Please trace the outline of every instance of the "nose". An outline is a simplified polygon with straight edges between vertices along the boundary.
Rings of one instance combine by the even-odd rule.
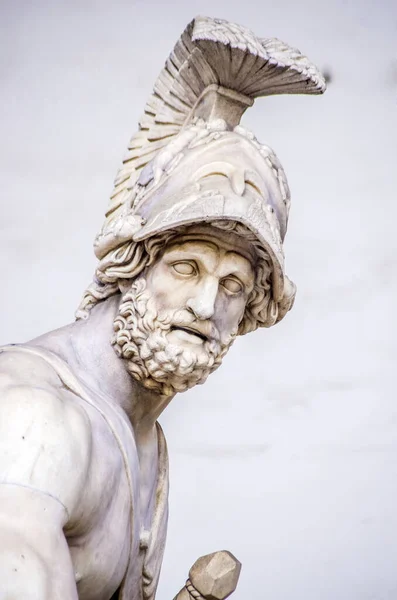
[[[208,278],[205,282],[201,282],[195,291],[194,295],[189,298],[186,303],[187,308],[193,313],[198,320],[205,320],[209,319],[214,315],[215,307],[215,303],[218,291],[218,282],[216,278]]]

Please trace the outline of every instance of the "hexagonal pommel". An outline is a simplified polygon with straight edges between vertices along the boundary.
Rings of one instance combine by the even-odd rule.
[[[193,565],[189,573],[190,581],[200,594],[207,600],[224,600],[236,589],[241,569],[241,564],[229,551],[219,551],[199,558]]]

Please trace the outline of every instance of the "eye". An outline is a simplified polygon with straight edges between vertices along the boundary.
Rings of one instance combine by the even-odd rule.
[[[179,274],[187,276],[196,274],[196,270],[193,264],[192,264],[188,262],[177,262],[172,265],[173,269]]]
[[[243,287],[241,283],[238,280],[230,278],[227,278],[222,280],[221,284],[227,291],[231,293],[236,294],[242,291]]]

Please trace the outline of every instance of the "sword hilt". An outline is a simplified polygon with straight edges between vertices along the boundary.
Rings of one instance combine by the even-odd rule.
[[[227,551],[219,551],[199,558],[194,564],[189,571],[189,578],[184,586],[173,600],[224,600],[233,593],[236,589],[241,569],[241,564],[234,555]]]

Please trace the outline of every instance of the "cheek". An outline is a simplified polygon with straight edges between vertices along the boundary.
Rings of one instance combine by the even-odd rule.
[[[217,313],[216,325],[222,337],[222,335],[226,337],[236,330],[244,315],[247,298],[238,298],[232,299],[228,297],[222,297],[217,304],[217,308],[216,315]]]
[[[188,293],[188,285],[184,282],[177,280],[172,274],[167,267],[161,264],[157,264],[152,270],[147,278],[147,289],[153,297],[159,310],[176,310],[181,308],[185,303],[186,298],[185,297]]]
[[[162,308],[167,298],[168,285],[167,282],[167,272],[163,269],[161,264],[157,264],[152,267],[147,274],[146,279],[146,290],[148,291],[155,301],[157,306]]]

